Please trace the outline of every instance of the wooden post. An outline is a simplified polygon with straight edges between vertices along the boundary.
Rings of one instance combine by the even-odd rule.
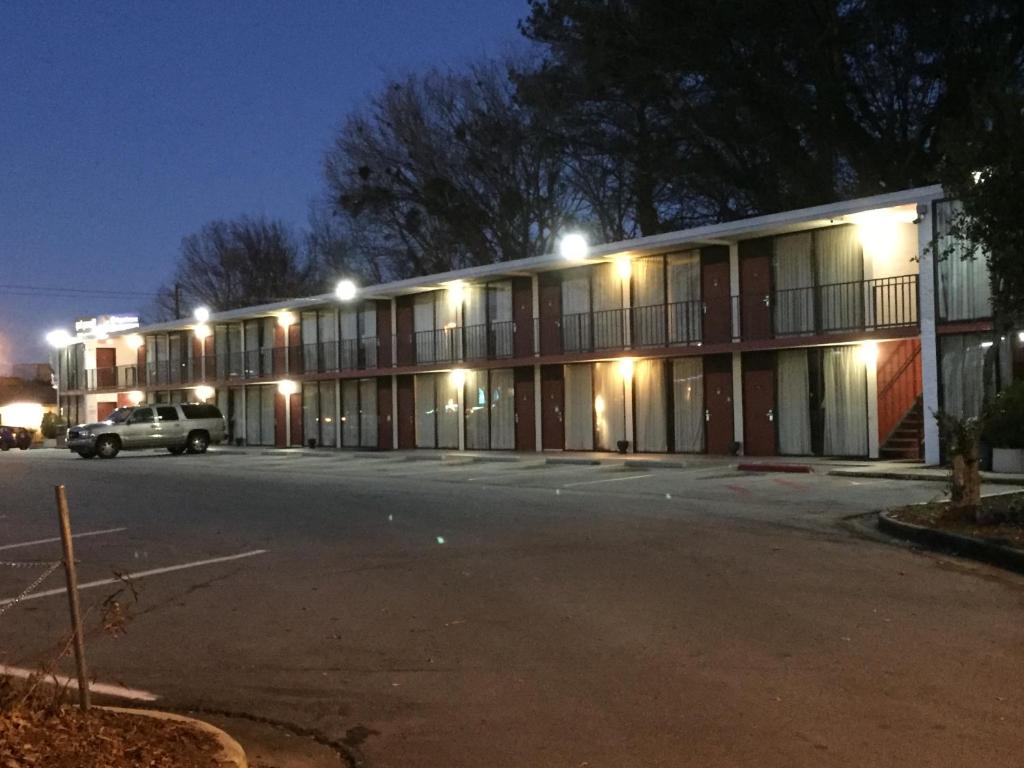
[[[73,634],[74,649],[79,689],[79,699],[81,710],[90,709],[90,697],[84,651],[84,643],[78,595],[78,589],[68,509],[64,485],[56,485],[55,490],[63,552],[67,589]]]

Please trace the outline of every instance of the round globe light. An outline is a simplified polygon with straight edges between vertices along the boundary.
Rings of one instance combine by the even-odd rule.
[[[349,301],[356,297],[357,288],[354,282],[349,279],[343,279],[337,283],[335,294],[340,301]]]
[[[199,306],[194,311],[194,317],[197,322],[204,325],[209,320],[210,314],[210,310],[204,306]]]
[[[563,236],[559,242],[559,251],[561,256],[566,259],[572,261],[577,261],[585,259],[588,255],[589,247],[587,240],[581,233],[570,233]]]
[[[49,345],[55,348],[61,348],[66,346],[72,341],[72,337],[65,329],[57,329],[46,334],[46,340]]]

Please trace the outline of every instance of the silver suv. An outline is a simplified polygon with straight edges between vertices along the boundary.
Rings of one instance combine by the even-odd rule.
[[[225,421],[217,406],[204,403],[186,403],[182,404],[157,404],[118,408],[103,422],[75,426],[67,431],[67,447],[83,458],[113,458],[122,450],[165,448],[172,454],[193,453],[205,453],[209,445],[222,442],[225,436]]]

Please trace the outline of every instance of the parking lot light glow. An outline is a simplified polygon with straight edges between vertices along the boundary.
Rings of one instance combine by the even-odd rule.
[[[204,402],[210,400],[215,396],[215,392],[214,388],[206,385],[201,385],[194,388],[195,395],[199,400]]]
[[[294,394],[298,391],[298,386],[296,382],[291,380],[282,380],[278,382],[277,387],[279,393],[287,397]]]
[[[349,301],[355,298],[357,291],[357,287],[353,281],[349,279],[343,279],[337,283],[335,292],[338,299],[342,301]]]
[[[210,310],[204,306],[199,306],[194,311],[194,317],[197,322],[204,325],[209,320],[210,314]]]
[[[49,345],[55,348],[62,348],[71,343],[72,337],[65,329],[56,329],[46,334],[46,340]]]
[[[589,250],[589,246],[585,237],[579,233],[570,233],[563,236],[559,242],[559,252],[562,257],[570,261],[580,261],[587,257]]]

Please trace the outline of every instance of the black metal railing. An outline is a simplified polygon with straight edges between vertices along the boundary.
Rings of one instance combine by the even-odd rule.
[[[414,343],[415,363],[423,364],[458,361],[462,359],[462,339],[461,328],[453,327],[447,328],[414,332]]]
[[[292,348],[293,357],[289,359],[289,371],[293,373],[326,373],[350,370],[365,370],[379,367],[379,345],[377,337],[364,337],[359,339],[345,339],[304,345],[300,348]]]
[[[575,352],[622,348],[627,346],[628,326],[628,309],[615,309],[592,312],[563,315],[561,319],[561,331],[563,352]]]
[[[125,389],[139,386],[138,367],[134,365],[120,365],[122,366],[105,367],[94,369],[86,369],[85,374],[86,390],[95,391],[111,389]]]
[[[159,361],[146,363],[145,370],[145,384],[149,386],[170,385],[186,385],[202,382],[202,357],[189,360],[175,361]]]
[[[899,276],[781,290],[774,293],[771,304],[772,332],[774,336],[809,335],[900,327],[916,325],[918,317],[918,275]]]
[[[462,328],[462,342],[466,360],[496,359],[512,357],[514,353],[514,323],[510,321],[502,321],[469,326]]]
[[[666,304],[635,307],[631,309],[630,336],[629,342],[631,346],[639,347],[673,345],[689,345],[701,343],[702,337],[702,324],[704,312],[704,301],[687,301]]]

